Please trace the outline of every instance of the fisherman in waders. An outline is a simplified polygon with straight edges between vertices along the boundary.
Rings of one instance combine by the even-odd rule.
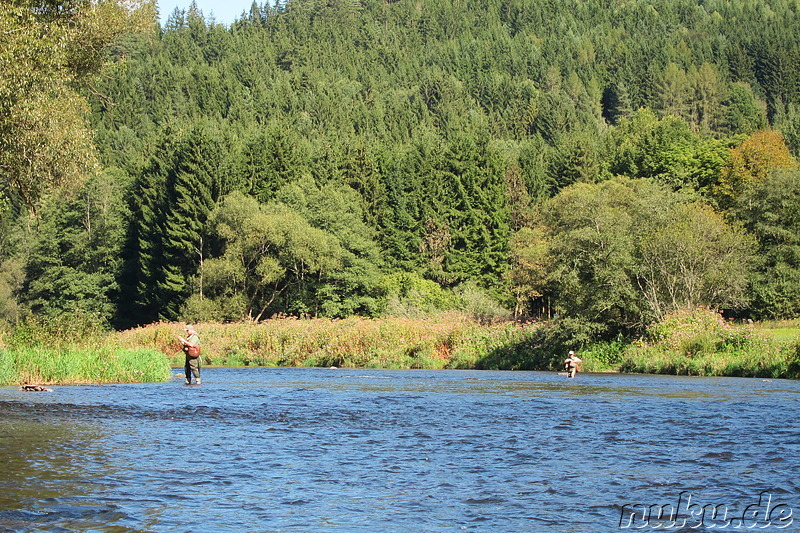
[[[582,359],[578,358],[573,351],[569,351],[569,356],[564,362],[566,371],[569,378],[574,378],[577,373],[579,366],[582,362]]]
[[[184,369],[185,371],[185,384],[190,386],[193,375],[197,385],[201,384],[200,371],[200,340],[196,331],[192,325],[187,324],[184,329],[187,335],[187,339],[179,336],[178,338],[182,344],[182,348],[186,356]]]

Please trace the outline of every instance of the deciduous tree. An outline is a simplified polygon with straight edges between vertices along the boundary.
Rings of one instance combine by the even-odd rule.
[[[798,162],[792,157],[781,133],[774,130],[763,130],[753,134],[738,146],[732,148],[727,164],[722,170],[718,181],[712,190],[712,195],[720,206],[724,208],[730,207],[736,203],[738,197],[744,190],[755,182],[763,180],[772,170],[795,168]]]
[[[154,5],[148,0],[135,0],[131,2],[104,0],[100,2],[61,0],[43,2],[24,0],[13,0],[0,3],[0,143],[0,195],[7,197],[13,194],[34,210],[43,195],[53,188],[78,184],[83,180],[96,162],[92,136],[86,120],[89,105],[77,89],[102,67],[108,45],[125,32],[154,24]]]

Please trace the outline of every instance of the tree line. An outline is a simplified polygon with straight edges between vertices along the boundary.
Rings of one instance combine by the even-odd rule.
[[[794,317],[800,310],[797,158],[800,140],[800,7],[795,1],[599,0],[532,2],[521,0],[448,0],[432,3],[415,0],[297,0],[253,5],[228,27],[205,17],[195,5],[172,12],[163,28],[155,25],[151,4],[143,3],[132,20],[114,1],[37,3],[19,0],[4,4],[2,25],[22,37],[0,50],[13,59],[2,64],[2,240],[0,272],[0,315],[11,324],[28,316],[86,316],[119,328],[161,320],[258,320],[277,314],[332,317],[385,315],[459,309],[484,315],[561,316],[592,336],[635,333],[678,307],[706,305],[752,319]],[[22,61],[20,50],[38,59],[43,53],[33,36],[45,33],[69,53],[60,62]],[[120,21],[112,32],[87,24],[83,38],[64,36],[90,15]],[[28,93],[42,78],[53,83],[40,99]],[[92,36],[91,58],[78,46]],[[55,129],[42,147],[31,140]]]

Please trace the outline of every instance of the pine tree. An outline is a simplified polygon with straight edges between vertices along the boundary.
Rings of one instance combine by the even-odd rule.
[[[129,300],[128,319],[134,323],[145,323],[159,319],[173,320],[177,318],[182,304],[192,292],[192,279],[199,268],[204,254],[204,224],[215,201],[213,194],[215,180],[218,173],[222,149],[218,141],[200,125],[187,134],[166,130],[164,140],[137,184],[132,200],[135,222],[131,227],[126,254],[128,264],[124,272],[127,284],[126,296]]]

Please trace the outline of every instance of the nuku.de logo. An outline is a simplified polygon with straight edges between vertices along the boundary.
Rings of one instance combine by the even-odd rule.
[[[758,502],[748,505],[741,510],[733,509],[724,504],[709,504],[701,505],[692,502],[692,494],[688,491],[682,491],[679,495],[677,505],[669,504],[626,504],[622,506],[619,524],[620,529],[642,529],[649,528],[662,530],[687,528],[694,529],[704,528],[742,530],[747,530],[772,528],[781,529],[789,527],[793,522],[793,510],[786,504],[774,502],[771,492],[763,491],[759,494]]]

